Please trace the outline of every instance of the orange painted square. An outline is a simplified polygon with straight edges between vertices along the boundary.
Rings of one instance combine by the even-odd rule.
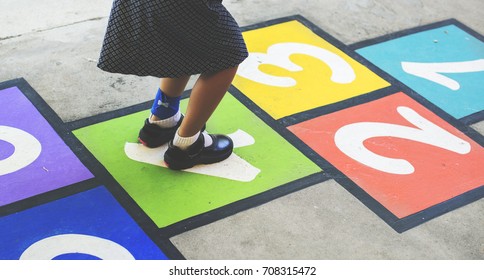
[[[288,128],[315,151],[337,168],[382,205],[399,218],[403,218],[443,202],[484,185],[484,148],[467,136],[435,114],[406,95],[401,92],[381,99],[326,115],[294,125]],[[343,153],[337,146],[334,139],[335,133],[342,127],[353,123],[366,122],[375,122],[386,123],[417,128],[397,112],[398,106],[405,106],[415,111],[422,117],[450,133],[469,143],[471,148],[470,152],[466,154],[461,154],[431,145],[411,140],[385,136],[370,138],[363,142],[365,147],[374,153],[390,158],[404,159],[411,163],[415,169],[413,173],[406,175],[393,174],[378,170],[361,163]]]

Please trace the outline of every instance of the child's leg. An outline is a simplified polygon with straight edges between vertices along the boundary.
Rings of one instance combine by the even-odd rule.
[[[179,135],[183,137],[193,136],[199,132],[208,120],[224,96],[233,80],[237,70],[237,66],[214,74],[202,74],[197,81],[192,90],[187,109],[185,118],[179,129]]]
[[[152,121],[158,121],[170,117],[174,115],[178,112],[180,98],[189,80],[190,76],[184,76],[177,78],[162,78],[160,82],[160,87],[156,97],[151,111],[152,115],[150,119]]]
[[[175,169],[184,169],[189,168],[197,164],[206,164],[219,162],[227,158],[231,155],[233,148],[233,143],[231,139],[223,135],[210,135],[205,132],[201,132],[203,127],[219,104],[232,82],[237,70],[237,66],[214,74],[202,74],[193,87],[185,117],[172,142],[170,142],[169,148],[165,154],[165,161],[170,168]]]
[[[160,86],[153,104],[151,111],[151,115],[145,122],[139,133],[138,140],[144,145],[151,148],[157,147],[162,145],[173,139],[176,131],[182,122],[182,116],[179,110],[179,106],[180,98],[189,80],[190,76],[184,76],[179,78],[165,78],[161,79]]]

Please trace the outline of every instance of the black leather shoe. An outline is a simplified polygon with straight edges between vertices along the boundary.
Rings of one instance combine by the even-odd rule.
[[[150,148],[155,148],[160,146],[168,142],[173,139],[175,134],[177,130],[181,124],[184,116],[182,115],[180,119],[177,124],[173,127],[169,128],[162,128],[155,124],[150,123],[148,119],[146,119],[144,125],[141,129],[139,133],[138,139],[141,144]]]
[[[233,141],[228,136],[222,135],[215,135],[209,134],[213,141],[213,143],[209,146],[204,148],[204,137],[201,133],[196,142],[190,146],[185,151],[173,145],[173,141],[169,141],[169,147],[164,156],[164,160],[169,168],[175,170],[187,169],[199,164],[210,164],[222,161],[228,158],[233,153]]]

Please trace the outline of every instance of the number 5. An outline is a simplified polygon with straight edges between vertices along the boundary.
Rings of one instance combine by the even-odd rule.
[[[0,140],[6,141],[14,146],[15,150],[13,154],[7,158],[0,161],[0,176],[12,173],[17,171],[27,166],[36,160],[39,156],[41,152],[42,148],[40,143],[35,137],[28,133],[22,130],[15,128],[7,126],[0,126]]]

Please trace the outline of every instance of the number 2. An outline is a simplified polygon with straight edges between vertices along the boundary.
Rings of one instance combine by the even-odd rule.
[[[335,142],[337,147],[348,156],[361,163],[370,167],[387,173],[403,175],[412,174],[415,170],[412,164],[403,159],[395,159],[382,156],[372,152],[364,146],[364,141],[374,137],[394,137],[411,140],[427,144],[461,154],[468,154],[471,150],[470,144],[466,141],[457,137],[429,121],[410,108],[402,106],[397,108],[398,113],[417,128],[393,124],[374,122],[363,122],[350,124],[342,127],[335,134]]]

